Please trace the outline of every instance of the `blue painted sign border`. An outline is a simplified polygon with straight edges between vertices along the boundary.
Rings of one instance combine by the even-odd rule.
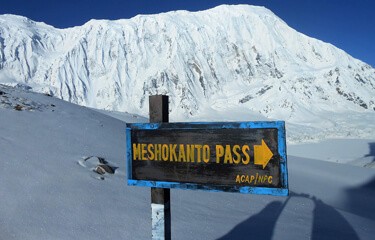
[[[257,121],[255,122],[200,122],[178,123],[137,123],[127,124],[126,129],[126,150],[127,184],[130,186],[137,186],[163,188],[187,189],[192,190],[201,190],[215,192],[237,192],[247,194],[260,194],[282,196],[286,196],[289,194],[288,183],[287,158],[286,151],[286,146],[285,121]],[[133,179],[132,172],[132,150],[131,135],[132,129],[141,130],[148,130],[167,129],[171,130],[176,129],[183,129],[187,130],[192,129],[277,129],[278,135],[277,139],[279,159],[281,187],[277,188],[249,186],[233,186],[229,188],[227,186],[198,184],[194,183],[176,182],[159,181],[139,180]]]

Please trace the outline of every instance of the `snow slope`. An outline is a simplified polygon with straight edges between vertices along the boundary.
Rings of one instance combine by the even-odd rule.
[[[289,145],[288,149],[289,153],[293,154],[294,156],[305,157],[313,159],[318,159],[326,161],[356,165],[356,166],[375,167],[375,163],[374,159],[375,155],[375,143],[374,139],[331,139],[315,143],[304,143],[292,145]],[[317,149],[313,152],[308,150],[310,149]]]
[[[223,115],[232,116],[231,112],[244,112],[243,116],[235,114],[237,120],[249,120],[249,114],[262,118],[286,120],[293,132],[288,138],[291,143],[339,137],[370,138],[375,135],[375,69],[330,44],[311,38],[296,31],[266,8],[244,5],[228,6],[224,5],[206,11],[196,12],[179,11],[152,15],[141,15],[133,18],[114,21],[102,20],[91,20],[82,26],[66,29],[59,29],[18,16],[10,15],[0,15],[0,82],[12,85],[19,83],[32,87],[34,91],[51,94],[59,98],[88,107],[133,113],[142,115],[148,108],[148,96],[152,94],[166,94],[170,96],[171,116],[181,121],[187,118],[213,120]]]
[[[90,109],[65,102],[55,98],[17,88],[0,85],[0,223],[1,239],[150,239],[151,232],[150,207],[150,192],[148,188],[126,186],[125,151],[125,122],[119,120]],[[280,197],[226,193],[212,193],[196,191],[171,190],[172,225],[172,239],[246,239],[250,238],[263,239],[373,239],[375,231],[375,173],[372,169],[303,158],[288,155],[288,163],[291,195],[287,197]],[[92,171],[100,162],[102,157],[115,170],[114,174],[100,175]],[[342,139],[340,145],[374,158],[374,153],[365,148],[350,143],[346,145]],[[315,152],[313,148],[305,147],[306,153]],[[121,114],[129,120],[133,116]]]

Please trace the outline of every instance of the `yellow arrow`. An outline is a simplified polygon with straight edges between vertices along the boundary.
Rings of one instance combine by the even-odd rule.
[[[272,158],[273,154],[266,144],[262,138],[262,142],[261,145],[254,145],[254,164],[259,165],[263,165],[263,170],[270,160]]]

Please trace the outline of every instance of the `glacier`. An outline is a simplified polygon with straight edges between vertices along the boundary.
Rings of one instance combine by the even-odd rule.
[[[143,115],[148,112],[148,95],[165,94],[170,96],[170,112],[172,121],[196,121],[281,119],[287,121],[289,143],[329,138],[372,138],[375,134],[375,69],[332,45],[305,35],[291,28],[267,8],[245,5],[223,5],[208,10],[196,12],[177,11],[152,15],[139,15],[130,19],[114,20],[91,20],[82,26],[60,29],[19,16],[11,15],[0,15],[0,84],[20,87],[47,94],[77,104],[93,108],[133,113]]]

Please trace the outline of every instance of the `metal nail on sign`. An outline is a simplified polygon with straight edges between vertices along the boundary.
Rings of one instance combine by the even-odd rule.
[[[127,185],[163,188],[197,189],[211,191],[218,191],[277,195],[284,196],[288,195],[288,179],[285,134],[285,123],[281,121],[273,121],[269,122],[236,122],[214,123],[143,123],[127,124],[126,132],[127,144]]]

